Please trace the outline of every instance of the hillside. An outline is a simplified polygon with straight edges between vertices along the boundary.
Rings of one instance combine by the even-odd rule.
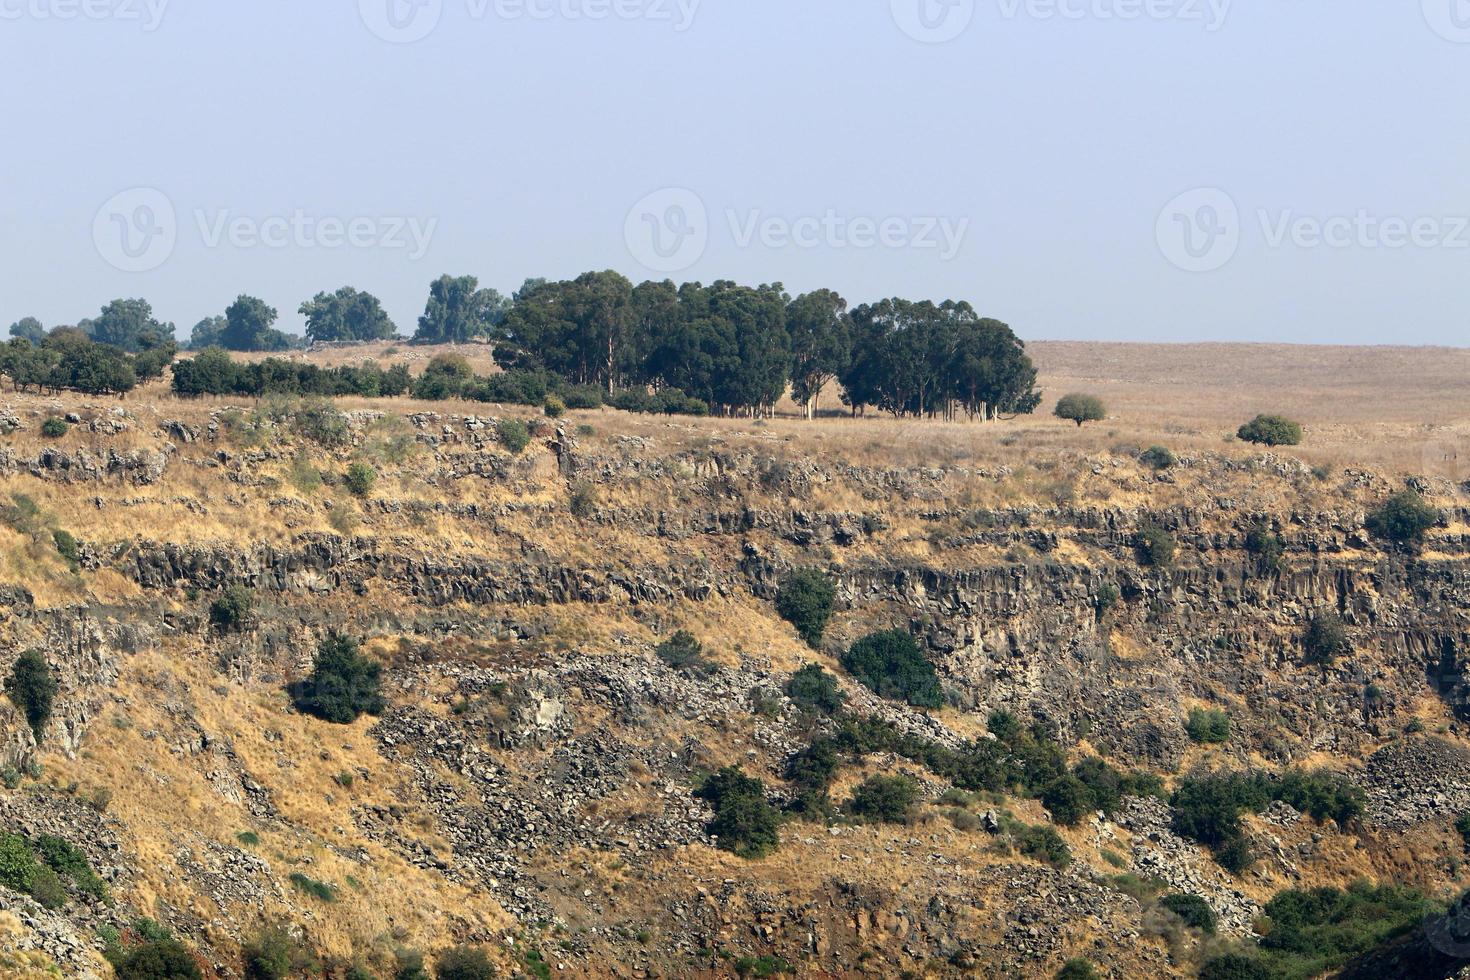
[[[60,686],[39,742],[12,700],[0,699],[0,832],[58,836],[79,848],[105,884],[107,901],[71,882],[54,910],[0,884],[0,974],[107,978],[106,938],[148,916],[198,952],[206,975],[244,977],[243,951],[276,926],[332,976],[394,976],[396,951],[481,946],[505,976],[722,977],[740,975],[1049,977],[1082,956],[1104,977],[1196,976],[1201,962],[1249,940],[1271,897],[1285,889],[1392,881],[1445,900],[1467,888],[1456,818],[1470,810],[1470,351],[1032,343],[1047,398],[1037,415],[988,425],[863,418],[693,419],[580,410],[552,420],[526,409],[474,403],[339,399],[331,411],[287,398],[178,400],[157,383],[121,399],[0,395],[0,677],[26,650],[42,651]],[[1254,862],[1236,875],[1173,825],[1168,791],[1220,769],[1269,775],[1329,769],[1357,789],[1363,813],[1339,822],[1277,797],[1242,818]],[[709,773],[732,765],[763,781],[766,807],[802,809],[792,755],[834,738],[841,758],[824,791],[833,809],[782,820],[771,852],[751,859],[719,847],[714,802],[695,794]],[[1029,785],[983,786],[975,761],[998,746],[1127,775],[1119,800],[1064,827]],[[382,670],[382,711],[339,725],[299,710],[295,696],[331,637],[351,638]],[[913,637],[942,687],[942,707],[914,707],[864,687],[840,658],[859,639],[888,629]],[[777,610],[787,574],[811,567],[835,584],[834,614],[813,646]],[[1439,513],[1419,545],[1394,544],[1369,529],[1371,514],[1410,485]],[[853,791],[873,775],[912,777],[920,797],[894,822],[859,819]],[[1233,439],[1234,429],[1259,411],[1283,411],[1307,427],[1303,446],[1266,450]],[[792,699],[791,675],[813,662],[838,679],[847,721]],[[374,346],[300,355],[322,363],[426,363],[436,350]],[[1081,429],[1047,415],[1057,396],[1075,389],[1102,396],[1110,418]],[[1158,904],[1162,894],[1201,895],[1220,920],[1216,937],[1188,928]],[[1225,712],[1229,739],[1199,743],[1185,732],[1191,708]],[[1312,663],[1309,628],[1340,620],[1346,649]],[[655,653],[680,630],[702,644],[697,658]],[[1030,734],[992,740],[987,727],[1000,711]],[[1175,545],[1170,561],[1139,546],[1153,534]],[[1139,459],[1157,444],[1177,458],[1161,469]],[[60,436],[42,432],[51,417],[71,420]]]

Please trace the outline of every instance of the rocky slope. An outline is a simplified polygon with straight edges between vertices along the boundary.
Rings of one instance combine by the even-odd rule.
[[[504,449],[494,417],[352,413],[345,443],[325,445],[288,415],[166,403],[156,406],[18,405],[0,449],[0,486],[35,502],[37,514],[1,530],[0,670],[25,649],[44,649],[62,687],[40,744],[8,701],[0,701],[0,766],[16,775],[0,793],[0,830],[62,836],[85,850],[113,901],[81,897],[52,912],[0,886],[0,941],[79,976],[107,976],[100,935],[147,914],[187,940],[218,976],[241,976],[240,946],[266,923],[281,922],[331,961],[384,971],[392,948],[483,944],[506,971],[577,976],[721,976],[778,966],[811,975],[1047,976],[1080,955],[1110,976],[1189,975],[1213,942],[1179,931],[1127,877],[1206,897],[1227,939],[1243,939],[1275,890],[1371,876],[1453,890],[1460,869],[1452,821],[1469,807],[1470,487],[1419,481],[1443,515],[1423,549],[1387,547],[1366,532],[1365,515],[1404,480],[1353,468],[1324,474],[1279,453],[1197,452],[1163,473],[1139,465],[1130,452],[995,450],[925,466],[890,465],[839,445],[813,451],[767,427],[636,422],[607,412],[563,422],[536,421],[524,453]],[[926,793],[906,825],[788,821],[775,854],[749,862],[718,849],[694,789],[705,772],[733,763],[764,779],[775,804],[791,800],[785,761],[813,739],[813,721],[783,693],[792,671],[809,661],[838,673],[852,710],[948,747],[981,736],[994,709],[1044,723],[1071,753],[1174,779],[1193,770],[1330,765],[1364,788],[1368,810],[1354,827],[1317,824],[1280,803],[1247,823],[1262,859],[1239,879],[1171,830],[1168,806],[1146,797],[1062,831],[1074,860],[1057,869],[1006,847],[999,810],[1039,826],[1049,817],[1036,799],[978,802],[976,821],[949,816],[945,781],[912,760],[879,752],[844,770],[833,800],[868,772],[909,772]],[[333,631],[357,637],[386,666],[386,712],[340,728],[296,713],[286,692]],[[868,631],[896,627],[912,633],[940,672],[948,706],[928,713],[884,701],[842,674],[834,654]],[[814,565],[837,583],[837,611],[822,650],[808,650],[773,608],[785,573]],[[1354,652],[1326,667],[1304,662],[1303,628],[1324,610],[1341,616]],[[678,672],[652,655],[676,628],[697,634],[714,664],[708,672]],[[1186,737],[1183,716],[1200,705],[1229,711],[1231,742],[1206,748]],[[208,604],[231,585],[252,589],[255,611],[238,632],[211,625]],[[1179,552],[1164,568],[1141,562],[1135,543],[1145,526],[1171,534]],[[1245,548],[1249,530],[1271,527],[1285,546],[1276,569]],[[340,475],[352,460],[373,465],[379,481],[361,500],[345,492]],[[58,409],[77,420],[63,440],[37,439],[38,419]],[[42,545],[57,526],[79,541],[75,570]],[[333,902],[292,887],[292,873],[332,884]]]

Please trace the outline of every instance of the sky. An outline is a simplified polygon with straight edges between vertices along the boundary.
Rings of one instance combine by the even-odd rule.
[[[1470,344],[1470,0],[413,0],[1,0],[0,327],[29,314],[50,327],[92,316],[113,297],[143,297],[182,334],[247,292],[281,310],[281,328],[300,331],[302,301],[348,284],[377,294],[400,329],[411,334],[433,278],[467,273],[508,294],[527,279],[614,268],[634,280],[781,282],[792,294],[833,287],[854,304],[887,297],[967,300],[1029,339]]]

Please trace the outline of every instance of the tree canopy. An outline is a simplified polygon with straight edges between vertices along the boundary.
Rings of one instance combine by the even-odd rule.
[[[367,292],[361,292],[350,286],[345,286],[333,293],[322,292],[300,306],[299,313],[306,318],[306,337],[313,341],[362,341],[388,339],[395,335],[396,327],[383,309],[378,298]]]
[[[273,327],[278,315],[277,311],[258,298],[242,294],[225,312],[226,323],[220,338],[221,345],[230,350],[250,352],[255,351],[279,351],[288,349],[290,345],[289,337]]]
[[[507,303],[499,293],[492,289],[481,289],[475,276],[453,277],[445,274],[432,283],[424,314],[420,318],[414,340],[419,343],[463,343],[485,335],[505,317]]]

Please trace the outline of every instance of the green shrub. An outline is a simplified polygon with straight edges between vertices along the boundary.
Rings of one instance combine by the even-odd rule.
[[[1120,590],[1116,584],[1109,582],[1100,585],[1094,597],[1094,605],[1100,618],[1106,616],[1119,602],[1121,598]]]
[[[425,959],[422,953],[411,949],[401,948],[394,951],[395,967],[392,980],[430,980],[425,964]]]
[[[240,632],[246,627],[254,607],[255,595],[253,591],[242,585],[233,585],[226,588],[212,603],[209,612],[211,622],[220,632],[227,633]]]
[[[578,482],[571,487],[569,498],[569,510],[574,517],[585,520],[595,515],[598,507],[598,499],[595,486],[587,482]]]
[[[1460,835],[1464,843],[1467,850],[1470,850],[1470,812],[1460,814],[1455,823],[1455,829]]]
[[[1192,708],[1185,726],[1187,733],[1191,740],[1199,744],[1223,744],[1230,741],[1230,716],[1223,710],[1214,709]]]
[[[236,838],[239,843],[245,846],[251,847],[258,846],[260,842],[260,837],[255,831],[245,831],[237,834]]]
[[[1056,976],[1056,980],[1100,980],[1099,975],[1091,962],[1084,958],[1074,958],[1066,962]]]
[[[767,955],[759,956],[743,956],[735,959],[731,964],[739,977],[769,978],[784,974],[793,974],[797,972],[795,967],[784,958]]]
[[[1341,825],[1347,824],[1363,813],[1363,793],[1344,777],[1326,770],[1305,771],[1289,770],[1272,788],[1272,796],[1320,822],[1331,819]]]
[[[292,885],[302,892],[323,902],[330,903],[335,902],[337,897],[336,890],[329,884],[313,879],[306,875],[298,872],[293,872],[289,877]]]
[[[185,946],[160,926],[148,920],[141,920],[132,927],[137,937],[125,946],[121,941],[109,942],[104,955],[114,969],[116,980],[201,980],[202,976],[194,956]]]
[[[1023,855],[1042,861],[1060,869],[1070,865],[1072,858],[1068,846],[1054,828],[1047,826],[1027,827],[1016,836],[1017,847]]]
[[[873,634],[857,642],[841,657],[842,666],[862,683],[884,698],[905,702],[913,706],[934,709],[943,706],[943,692],[933,666],[923,655],[913,638],[906,631],[894,630]]]
[[[297,709],[332,723],[350,724],[363,714],[380,715],[386,706],[381,691],[381,664],[360,654],[355,640],[335,634],[321,644],[311,676],[300,687],[295,700]]]
[[[67,894],[59,876],[51,868],[42,866],[36,868],[32,874],[28,889],[29,894],[46,909],[55,911],[63,908],[67,902]]]
[[[817,739],[805,748],[794,754],[787,762],[785,776],[799,791],[798,798],[792,809],[798,812],[816,816],[825,816],[831,808],[827,793],[840,767],[840,762],[833,742],[829,739]]]
[[[1140,462],[1153,469],[1160,471],[1170,469],[1178,464],[1178,459],[1172,451],[1162,446],[1153,446],[1141,453],[1139,457]]]
[[[473,946],[454,946],[454,949],[445,949],[434,968],[434,976],[439,980],[491,980],[495,975],[495,968],[483,949]]]
[[[1442,515],[1413,490],[1406,490],[1393,496],[1378,509],[1368,515],[1366,525],[1375,535],[1397,544],[1416,544],[1421,543],[1427,531],[1439,523]]]
[[[831,615],[836,595],[835,585],[827,575],[816,569],[797,569],[788,574],[780,585],[775,605],[779,614],[796,628],[799,635],[813,648],[819,645]]]
[[[75,571],[80,568],[80,552],[78,543],[71,533],[62,529],[56,529],[52,531],[53,542],[57,552],[68,565]]]
[[[303,405],[292,417],[291,428],[296,434],[326,447],[336,448],[346,445],[352,439],[348,418],[332,406],[330,402],[323,400],[314,400]]]
[[[34,876],[38,873],[39,867],[28,841],[22,835],[0,832],[0,885],[17,892],[28,893]]]
[[[1238,438],[1247,442],[1270,446],[1296,446],[1302,442],[1303,432],[1301,425],[1293,421],[1280,416],[1262,414],[1241,427],[1237,433]]]
[[[43,835],[34,840],[33,847],[36,857],[57,873],[70,879],[78,890],[99,900],[107,899],[107,887],[94,871],[86,854],[66,840],[50,835]]]
[[[41,427],[41,435],[47,438],[59,438],[67,434],[70,427],[65,419],[53,416],[44,420]]]
[[[526,449],[530,441],[530,433],[526,424],[520,420],[512,419],[501,419],[497,425],[497,436],[503,447],[516,456]]]
[[[837,678],[816,664],[807,664],[795,672],[786,684],[785,693],[796,704],[802,708],[829,715],[841,709],[846,699],[839,689]]]
[[[710,803],[715,812],[714,818],[707,826],[707,831],[718,838],[718,847],[749,859],[760,858],[779,846],[779,812],[766,801],[764,785],[760,779],[746,776],[736,767],[728,767],[709,776],[695,792],[695,796]]]
[[[848,811],[855,816],[874,822],[900,823],[906,820],[912,806],[919,794],[919,785],[911,778],[904,776],[890,776],[873,775],[856,787],[847,807]]]
[[[562,417],[567,412],[567,404],[559,397],[555,395],[548,395],[543,406],[543,410],[546,416],[554,419]]]
[[[1267,966],[1257,958],[1243,954],[1230,953],[1207,960],[1201,967],[1198,976],[1200,980],[1276,980]]]
[[[242,954],[247,980],[285,980],[294,971],[307,967],[313,959],[300,941],[295,938],[284,926],[270,925],[262,928],[242,945]]]
[[[52,714],[57,688],[57,684],[47,660],[40,651],[30,650],[21,654],[14,663],[4,685],[5,692],[11,701],[27,720],[37,742],[41,741],[45,727]]]
[[[1096,800],[1090,788],[1074,775],[1069,774],[1058,777],[1042,790],[1041,801],[1056,823],[1068,827],[1076,826],[1089,813],[1097,809]]]
[[[1165,567],[1171,565],[1175,556],[1177,545],[1173,537],[1163,528],[1153,524],[1147,524],[1139,529],[1136,541],[1136,547],[1141,561],[1148,566]]]
[[[995,709],[987,718],[987,731],[1003,742],[1011,742],[1023,735],[1024,731],[1020,719],[1011,711],[1004,709]]]
[[[664,641],[657,647],[655,653],[658,659],[674,669],[699,675],[709,673],[714,667],[704,656],[701,643],[691,634],[686,631],[680,630]]]
[[[1077,393],[1062,396],[1054,410],[1054,415],[1058,418],[1074,422],[1080,427],[1088,421],[1100,421],[1106,418],[1106,409],[1102,401],[1094,396]]]
[[[1214,911],[1203,897],[1193,894],[1171,894],[1160,900],[1161,906],[1179,916],[1186,926],[1201,930],[1205,935],[1214,936],[1217,930],[1217,918]]]
[[[1437,906],[1417,889],[1394,885],[1375,886],[1362,880],[1345,889],[1321,888],[1306,891],[1290,890],[1277,894],[1265,907],[1270,929],[1258,940],[1263,957],[1275,976],[1289,978],[1315,977],[1337,969],[1351,960],[1411,930],[1418,929]]]
[[[1350,652],[1351,644],[1347,631],[1342,621],[1335,612],[1325,611],[1314,615],[1309,624],[1303,640],[1307,663],[1325,666],[1329,665]]]
[[[353,462],[348,466],[343,479],[344,485],[351,494],[360,498],[365,498],[370,494],[378,478],[376,470],[368,464],[361,462]]]
[[[1284,542],[1266,525],[1258,524],[1250,529],[1246,536],[1245,543],[1246,550],[1255,557],[1262,568],[1273,571],[1279,568],[1284,552]]]

